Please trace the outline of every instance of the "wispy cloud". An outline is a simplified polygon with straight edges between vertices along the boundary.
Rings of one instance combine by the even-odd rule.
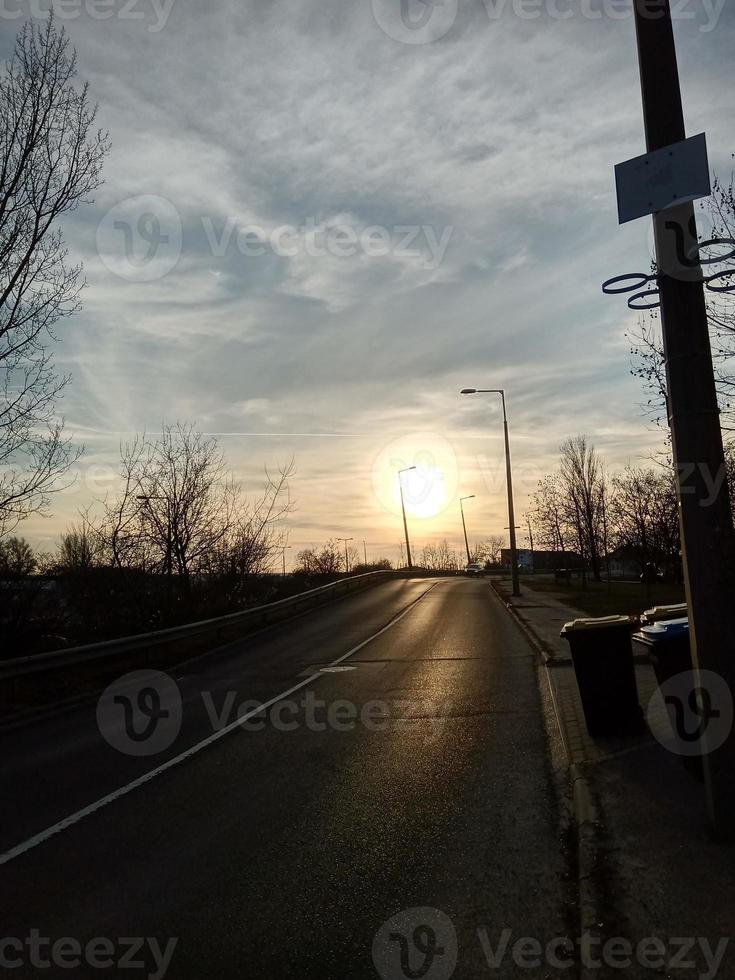
[[[222,443],[245,482],[257,483],[262,462],[297,455],[295,526],[315,538],[339,528],[390,541],[395,521],[372,492],[372,466],[387,444],[407,433],[436,433],[454,446],[458,484],[484,487],[474,512],[484,534],[502,530],[503,488],[484,477],[502,450],[494,406],[458,398],[458,387],[486,382],[507,387],[521,503],[568,433],[585,429],[617,464],[647,453],[655,438],[638,414],[639,390],[629,374],[624,332],[634,318],[598,288],[607,276],[649,266],[646,222],[618,229],[611,167],[644,147],[635,48],[631,20],[585,18],[522,20],[511,11],[493,19],[481,1],[459,4],[450,30],[432,45],[402,44],[381,30],[370,3],[214,0],[210,5],[174,0],[161,27],[151,5],[143,18],[96,21],[85,15],[66,23],[114,146],[96,205],[79,211],[64,229],[74,252],[84,260],[88,282],[83,313],[65,327],[59,358],[75,377],[63,405],[70,425],[89,444],[88,466],[112,464],[120,435],[176,418],[195,419],[205,430],[233,434]],[[695,20],[677,23],[690,131],[708,130],[714,165],[725,168],[731,151],[734,11],[726,7],[714,33]],[[327,229],[347,225],[359,237],[368,227],[386,228],[391,245],[386,254],[312,254],[301,232],[285,255],[270,240],[281,227]],[[120,278],[123,242],[106,225],[110,210],[138,236],[138,250],[155,241],[161,278]],[[440,261],[431,269],[425,234],[408,256],[397,249],[398,227],[452,229]],[[89,490],[82,478],[77,491],[59,502],[55,521],[32,525],[31,534],[52,537]],[[453,504],[416,533],[460,535]],[[163,200],[158,224],[139,224],[141,194]],[[267,247],[255,256],[238,240],[238,229],[260,228]],[[17,25],[4,22],[5,44]]]

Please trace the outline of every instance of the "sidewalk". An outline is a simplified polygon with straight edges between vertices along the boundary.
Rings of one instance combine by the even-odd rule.
[[[601,942],[622,936],[635,946],[643,940],[660,940],[667,952],[658,958],[635,956],[626,968],[599,967],[587,971],[586,976],[600,978],[669,976],[677,980],[735,977],[735,860],[735,845],[713,844],[707,834],[703,784],[689,774],[678,757],[665,749],[650,733],[638,737],[592,738],[587,731],[567,642],[558,636],[564,622],[588,615],[563,603],[563,597],[534,590],[523,581],[521,597],[512,600],[508,581],[494,583],[497,592],[542,655],[572,773],[581,776],[591,790],[592,815],[587,819],[595,840],[580,860],[588,865],[579,872],[594,908],[587,918],[597,921]],[[653,725],[669,723],[651,664],[636,663],[636,677],[640,703]]]

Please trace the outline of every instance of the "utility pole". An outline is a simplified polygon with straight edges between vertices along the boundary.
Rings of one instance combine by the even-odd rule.
[[[285,579],[286,573],[286,566],[285,551],[291,549],[292,546],[281,546],[282,554],[282,574]]]
[[[463,501],[469,499],[474,499],[475,495],[473,494],[460,498],[460,506],[466,551],[468,565],[471,561],[471,559],[465,520],[463,505]]]
[[[512,595],[516,597],[521,595],[516,542],[513,494],[510,450],[507,415],[504,389],[484,389],[466,388],[461,390],[460,394],[482,394],[487,393],[500,394],[502,402],[505,451],[507,498],[508,502],[509,526],[511,561]]]
[[[510,449],[507,417],[504,391],[501,390],[505,447],[506,475],[506,481],[508,501],[510,547],[511,553],[511,569],[512,593],[514,597],[520,596],[520,584],[517,553],[512,482]]]
[[[403,486],[401,478],[401,474],[417,468],[414,465],[398,471],[398,476],[402,514],[406,547],[407,563],[408,570],[413,569],[408,531],[403,490]]]
[[[344,542],[345,554],[345,568],[347,574],[350,570],[349,567],[348,542],[353,540],[353,537],[346,537],[344,538],[336,538],[337,542],[338,541]]]
[[[728,619],[735,582],[735,545],[711,353],[694,208],[690,202],[654,214],[654,228],[668,399],[667,407],[677,485],[683,563],[693,664],[696,671],[713,671],[735,690],[735,636]],[[670,4],[668,0],[634,0],[647,149],[651,152],[685,140],[686,136]],[[735,734],[731,721],[728,739],[720,747],[708,752],[709,724],[701,741],[708,812],[714,833],[719,837],[732,836],[735,831]]]
[[[367,558],[366,543],[365,539],[363,539],[364,557],[364,563],[367,567]]]

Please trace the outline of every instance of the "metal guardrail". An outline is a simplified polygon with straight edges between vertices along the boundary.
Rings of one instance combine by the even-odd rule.
[[[0,661],[0,680],[10,680],[66,667],[124,656],[137,651],[154,649],[177,641],[209,636],[213,642],[226,642],[225,636],[244,625],[265,625],[283,620],[300,611],[318,606],[333,596],[338,596],[391,578],[404,577],[405,573],[387,570],[366,573],[341,579],[305,592],[250,609],[176,627],[29,656]]]

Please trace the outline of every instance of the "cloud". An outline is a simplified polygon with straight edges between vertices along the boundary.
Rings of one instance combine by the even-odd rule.
[[[140,3],[143,19],[95,21],[85,15],[67,24],[113,147],[99,199],[64,222],[72,253],[84,261],[88,282],[83,313],[64,326],[59,358],[75,377],[63,404],[70,426],[93,446],[93,464],[113,459],[121,435],[184,417],[212,432],[258,433],[221,438],[236,471],[255,487],[262,462],[297,455],[295,524],[317,539],[338,528],[388,541],[396,529],[369,489],[371,461],[389,441],[404,432],[438,431],[455,446],[462,484],[485,486],[474,513],[485,534],[502,531],[503,488],[482,475],[502,450],[494,407],[457,397],[459,387],[486,382],[507,387],[521,502],[567,435],[584,428],[617,464],[647,453],[656,440],[639,415],[640,391],[629,374],[623,333],[632,320],[621,300],[601,295],[600,283],[611,275],[648,267],[646,223],[617,228],[612,167],[644,147],[632,22],[586,18],[522,20],[509,8],[494,20],[480,1],[459,4],[452,28],[433,45],[402,44],[383,32],[368,3],[215,0],[209,5],[177,0],[159,31],[152,8]],[[735,18],[728,8],[714,33],[701,33],[698,21],[677,23],[690,131],[708,130],[715,164],[728,161],[735,62],[730,58]],[[120,278],[109,254],[98,255],[99,227],[114,207],[144,250],[163,234],[156,261],[173,267],[150,282]],[[300,231],[290,255],[273,248],[271,238],[282,227],[327,229],[347,225],[358,236],[373,225],[386,229],[393,245],[387,254],[312,255]],[[426,236],[410,256],[395,248],[402,226],[452,230],[442,260],[428,269]],[[140,194],[170,203],[174,216],[138,226]],[[84,496],[80,490],[57,508],[55,521],[32,525],[31,533],[49,536]],[[420,533],[460,534],[452,508]],[[241,232],[259,228],[263,253],[250,255]],[[123,248],[113,235],[104,247]]]

